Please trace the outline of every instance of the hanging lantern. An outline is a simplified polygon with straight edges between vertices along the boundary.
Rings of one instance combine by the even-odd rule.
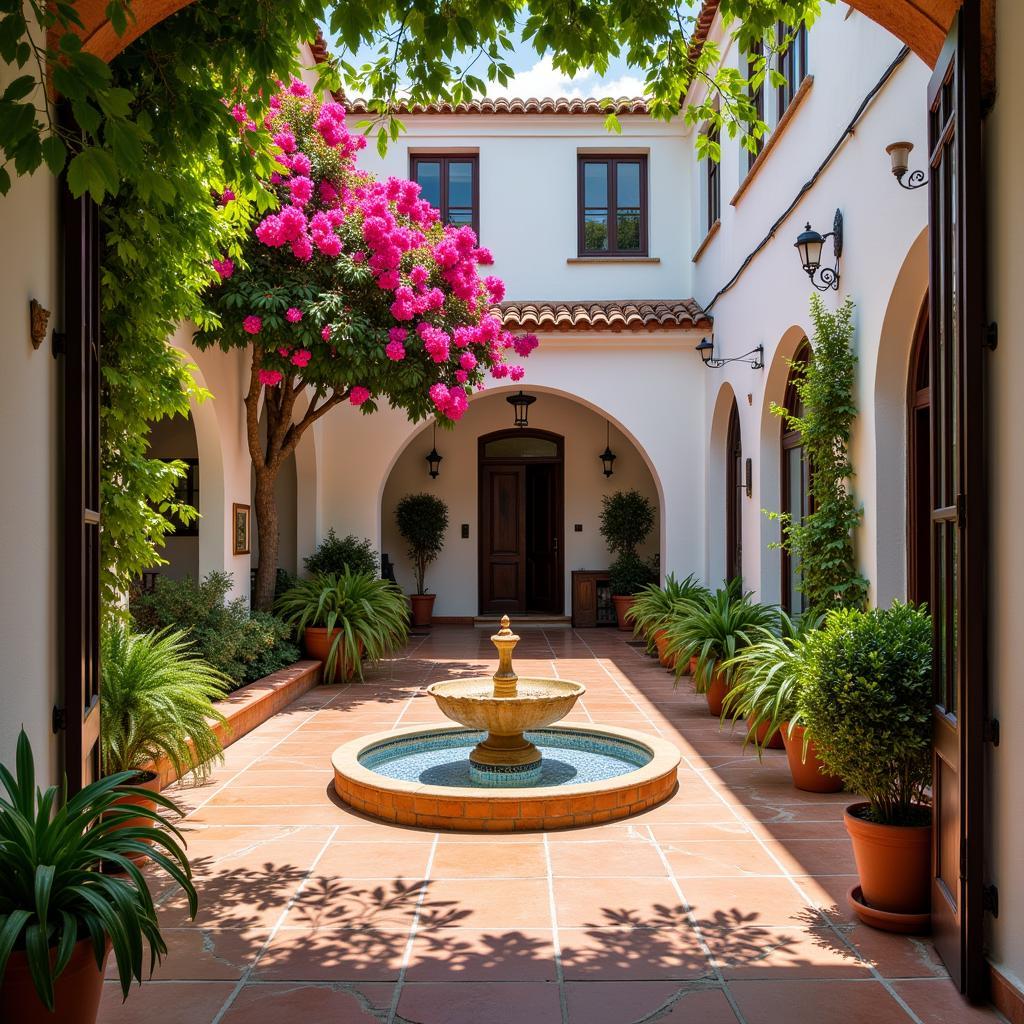
[[[439,467],[443,457],[436,451],[436,421],[433,430],[433,447],[426,457],[429,468],[429,474],[431,478],[436,479],[439,474]]]
[[[536,400],[535,396],[528,395],[521,391],[518,394],[509,396],[505,399],[509,404],[513,406],[515,412],[514,425],[521,428],[528,427],[528,409]]]
[[[613,473],[613,464],[617,457],[610,448],[610,422],[606,420],[606,447],[603,453],[598,457],[602,460],[603,472],[606,478],[610,477]]]

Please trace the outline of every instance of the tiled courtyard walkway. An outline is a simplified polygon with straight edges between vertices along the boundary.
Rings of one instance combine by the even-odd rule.
[[[962,1004],[927,940],[887,936],[854,923],[844,901],[855,871],[841,818],[847,797],[804,794],[792,788],[782,754],[768,753],[763,764],[741,749],[741,736],[722,733],[699,699],[615,631],[525,631],[514,661],[520,674],[551,674],[583,681],[589,689],[571,718],[654,732],[677,743],[683,755],[676,796],[633,820],[572,831],[524,835],[437,834],[375,823],[349,811],[334,799],[329,758],[334,747],[359,735],[397,726],[444,721],[422,687],[435,679],[493,671],[493,650],[484,631],[448,626],[412,643],[405,657],[388,662],[359,685],[316,689],[233,746],[209,785],[176,793],[190,810],[185,826],[202,904],[195,926],[188,923],[180,893],[168,888],[158,896],[170,953],[155,980],[134,991],[123,1007],[116,983],[108,982],[102,1024],[366,1024],[637,1024],[660,1021],[706,1024],[907,1024],[958,1024],[1002,1019]]]

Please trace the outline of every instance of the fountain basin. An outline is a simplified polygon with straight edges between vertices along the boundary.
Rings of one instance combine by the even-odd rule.
[[[468,755],[482,733],[458,727],[415,727],[367,736],[337,748],[332,757],[335,791],[341,800],[354,809],[389,822],[438,830],[502,832],[557,829],[622,819],[659,803],[674,792],[680,755],[674,744],[639,732],[607,726],[551,726],[530,732],[527,738],[543,751],[543,773],[537,782],[503,789],[473,783],[468,771]],[[621,772],[610,776],[607,765],[590,778],[596,758],[580,757],[582,751],[621,761]],[[391,777],[404,773],[394,768],[398,758],[408,756],[425,758],[413,778]],[[445,773],[444,758],[431,759],[431,752],[447,749],[453,753],[447,764],[459,763],[464,767]]]

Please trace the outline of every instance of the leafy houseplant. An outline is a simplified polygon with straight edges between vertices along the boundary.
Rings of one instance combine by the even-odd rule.
[[[210,765],[221,756],[221,743],[213,725],[225,726],[226,718],[211,705],[228,691],[230,680],[194,654],[184,631],[134,634],[123,621],[113,620],[105,626],[102,637],[101,734],[101,758],[104,775],[131,771],[144,778],[161,759],[169,760],[179,778],[192,771],[200,782],[208,777]]]
[[[414,566],[416,585],[415,593],[411,597],[413,626],[430,626],[435,595],[427,594],[425,581],[426,569],[438,556],[443,548],[448,521],[448,507],[441,499],[426,492],[406,495],[398,503],[395,514],[399,532],[408,545],[408,554]]]
[[[804,678],[798,697],[798,712],[816,742],[819,756],[828,771],[841,777],[849,788],[867,799],[846,809],[845,821],[852,838],[864,903],[888,912],[917,914],[927,909],[930,897],[930,810],[926,800],[932,772],[932,642],[930,618],[924,610],[895,602],[890,609],[831,611],[822,630],[807,636]]]
[[[324,662],[324,681],[347,681],[355,675],[362,679],[363,661],[376,662],[405,643],[408,633],[406,602],[401,590],[391,582],[367,575],[355,574],[346,569],[343,573],[320,575],[298,583],[278,599],[278,612],[303,636],[308,655]]]
[[[127,997],[133,979],[142,982],[144,967],[143,947],[148,944],[150,971],[167,951],[146,880],[131,856],[146,855],[185,891],[193,919],[199,904],[179,832],[140,801],[154,801],[171,812],[178,809],[168,798],[129,785],[134,773],[122,772],[97,780],[69,799],[54,785],[44,792],[36,788],[33,755],[24,730],[18,738],[15,775],[0,765],[0,782],[7,795],[0,795],[0,1019],[23,1024],[95,1021],[102,989],[104,964],[112,946],[123,995]],[[104,873],[100,865],[114,866],[124,874]]]
[[[603,497],[599,528],[611,554],[615,557],[609,568],[609,577],[619,628],[626,631],[632,629],[626,617],[635,595],[651,582],[655,575],[652,569],[638,557],[637,548],[649,535],[655,520],[655,508],[649,499],[635,490],[619,491]]]
[[[626,619],[633,624],[634,632],[647,640],[649,648],[653,645],[657,650],[662,666],[672,667],[666,653],[667,641],[666,628],[674,609],[680,602],[697,599],[707,594],[707,588],[692,574],[679,582],[671,572],[667,577],[663,588],[652,581],[637,594],[634,603],[626,615]]]
[[[351,533],[340,539],[332,527],[312,554],[304,559],[304,567],[310,575],[332,573],[341,574],[347,567],[355,574],[375,576],[379,574],[379,556],[368,539],[360,540]]]
[[[722,703],[736,670],[734,660],[737,654],[763,637],[763,630],[775,628],[777,621],[777,609],[754,602],[734,585],[729,585],[702,599],[679,603],[667,628],[667,652],[675,658],[677,680],[688,665],[691,657],[697,658],[693,679],[697,692],[706,694],[710,714],[721,716]]]

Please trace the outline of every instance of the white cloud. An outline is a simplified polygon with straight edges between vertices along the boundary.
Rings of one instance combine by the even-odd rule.
[[[524,98],[564,97],[573,98],[635,97],[643,95],[643,80],[637,76],[626,74],[613,79],[602,79],[593,73],[572,79],[567,78],[553,68],[551,56],[544,56],[528,70],[520,71],[504,86],[496,82],[489,84],[487,95],[491,97]]]

